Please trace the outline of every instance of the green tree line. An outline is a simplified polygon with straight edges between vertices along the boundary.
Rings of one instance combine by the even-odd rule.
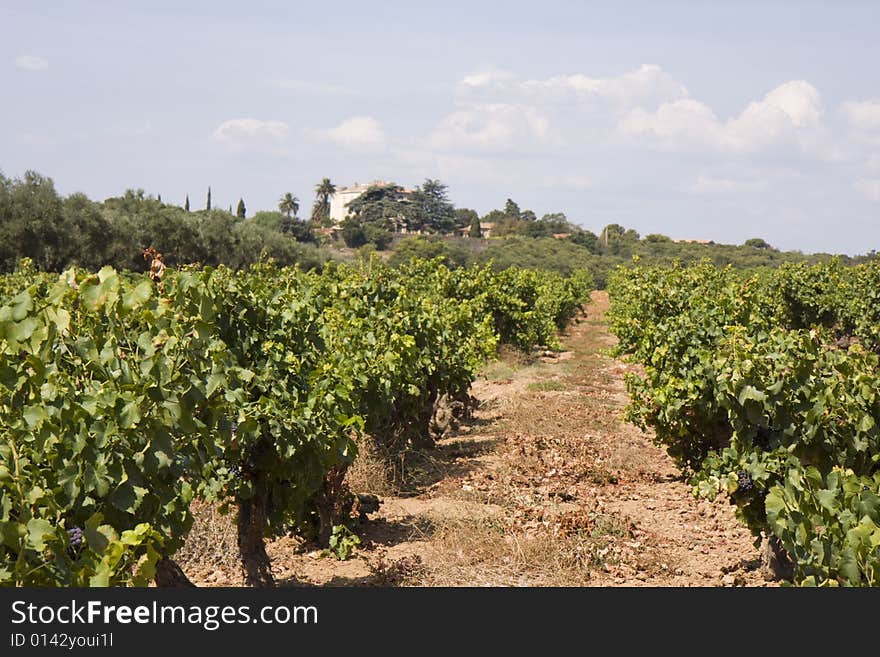
[[[129,189],[123,195],[96,202],[79,192],[64,197],[58,193],[51,179],[29,170],[18,180],[0,175],[0,272],[12,272],[21,258],[29,257],[37,268],[47,271],[60,271],[73,264],[92,269],[107,265],[120,269],[140,271],[150,266],[143,256],[143,250],[151,246],[161,253],[166,263],[173,266],[188,263],[216,266],[222,264],[235,268],[247,267],[263,258],[272,258],[281,265],[298,263],[307,269],[320,266],[329,256],[316,247],[309,225],[281,212],[261,212],[247,219],[244,201],[240,200],[235,213],[210,207],[211,199],[209,190],[204,210],[190,212],[188,195],[184,207],[172,205],[147,195],[142,189]]]

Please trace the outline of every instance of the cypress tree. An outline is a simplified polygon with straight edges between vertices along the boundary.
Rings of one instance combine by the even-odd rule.
[[[469,231],[469,237],[474,238],[481,238],[482,234],[480,222],[479,218],[476,214],[472,219]]]
[[[190,203],[189,198],[187,193],[185,200],[185,203],[184,208],[186,212],[190,212]]]
[[[246,208],[242,198],[238,202],[236,214],[238,218],[243,219],[246,217]]]
[[[157,199],[160,204],[162,203],[162,200],[161,193],[159,193]]]
[[[210,211],[212,207],[211,200],[211,188],[209,185],[207,195],[206,210]]]

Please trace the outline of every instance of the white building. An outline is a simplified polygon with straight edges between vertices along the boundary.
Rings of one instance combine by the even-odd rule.
[[[349,187],[345,187],[337,188],[336,192],[330,197],[330,218],[336,226],[341,223],[346,217],[348,213],[348,205],[354,200],[364,193],[370,188],[375,186],[382,187],[389,186],[395,184],[385,181],[378,180],[365,184],[356,183]],[[404,189],[405,194],[412,190]]]

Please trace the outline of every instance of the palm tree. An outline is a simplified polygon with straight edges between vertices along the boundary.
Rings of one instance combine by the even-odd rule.
[[[311,220],[316,224],[325,224],[329,223],[330,211],[330,197],[336,192],[336,187],[329,178],[325,178],[315,187],[316,199],[312,209]]]
[[[299,199],[288,192],[281,199],[278,206],[280,211],[285,213],[290,218],[295,218],[299,209]]]

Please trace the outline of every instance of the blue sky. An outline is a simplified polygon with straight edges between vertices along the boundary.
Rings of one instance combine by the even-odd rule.
[[[429,176],[446,182],[453,202],[485,213],[511,199],[539,214],[558,211],[592,231],[614,221],[641,232],[738,243],[757,235],[781,248],[856,254],[880,247],[880,3],[760,2],[454,2],[450,3],[130,2],[7,2],[0,7],[0,171],[15,178],[31,168],[53,178],[62,194],[81,191],[99,200],[139,186],[169,202],[201,204],[210,184],[215,205],[234,205],[242,196],[250,211],[272,208],[288,190],[310,207],[315,183],[327,176],[340,186],[382,178],[411,187]]]

